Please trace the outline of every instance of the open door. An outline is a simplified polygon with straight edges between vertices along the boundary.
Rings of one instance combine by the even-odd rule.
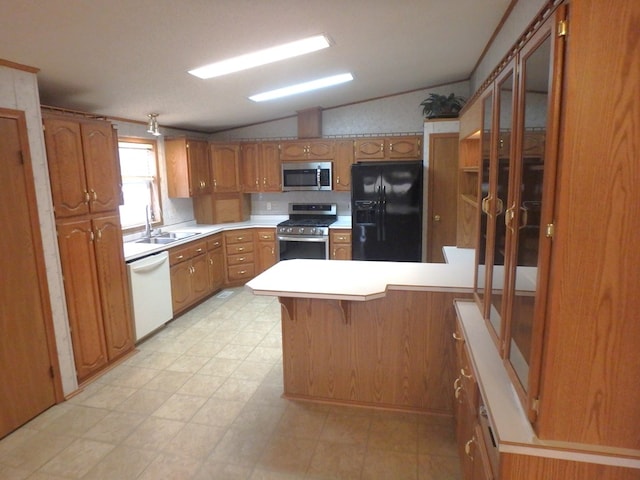
[[[2,383],[0,390],[0,439],[51,406],[62,397],[46,276],[25,118],[23,112],[0,108],[0,223],[3,227],[1,238],[0,273],[0,376]]]

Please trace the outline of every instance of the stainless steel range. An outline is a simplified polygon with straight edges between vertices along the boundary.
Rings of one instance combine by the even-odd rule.
[[[311,259],[329,259],[329,226],[337,220],[337,204],[289,204],[289,219],[277,225],[277,235],[279,250],[279,260],[285,260],[298,258]]]

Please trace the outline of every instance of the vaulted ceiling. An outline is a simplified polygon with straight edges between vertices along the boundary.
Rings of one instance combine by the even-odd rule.
[[[0,0],[0,58],[40,69],[38,79],[42,104],[128,119],[144,121],[148,113],[158,113],[161,125],[208,132],[294,115],[297,111],[318,106],[328,108],[467,79],[512,0],[238,0],[19,0]],[[321,33],[330,36],[334,46],[308,55],[204,81],[188,74],[189,70],[211,62]],[[270,102],[254,103],[247,98],[251,95],[291,84],[351,71],[356,79],[348,84]]]

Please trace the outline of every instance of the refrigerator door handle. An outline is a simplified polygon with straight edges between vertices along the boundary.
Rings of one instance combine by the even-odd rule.
[[[385,228],[386,222],[386,186],[383,186],[382,189],[381,222],[381,237],[382,241],[386,241],[386,226]]]
[[[379,185],[377,188],[376,211],[376,238],[378,242],[382,240],[381,228],[382,224],[382,214],[381,209],[382,201],[381,188]]]

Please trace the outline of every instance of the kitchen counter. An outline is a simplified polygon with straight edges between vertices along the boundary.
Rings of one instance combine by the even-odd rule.
[[[341,260],[316,260],[296,259],[278,263],[250,281],[246,285],[255,295],[361,301],[366,301],[384,297],[388,290],[447,292],[471,293],[473,286],[473,265],[462,262],[453,264],[401,262],[389,262]]]
[[[278,223],[287,219],[289,216],[273,215],[263,215],[261,216],[252,216],[248,221],[232,223],[211,225],[201,224],[186,224],[179,227],[168,227],[162,228],[162,232],[198,232],[198,234],[174,241],[169,244],[159,245],[154,244],[138,243],[134,240],[124,242],[124,257],[127,262],[152,254],[160,252],[176,246],[206,237],[220,232],[248,228],[275,228]]]
[[[471,298],[473,282],[473,263],[439,264],[395,262],[322,260],[296,260],[281,261],[245,284],[254,294],[277,296],[282,307],[283,384],[285,398],[449,415],[454,412],[451,391],[454,352],[452,338],[455,315],[453,303],[456,298]]]
[[[124,258],[126,263],[191,241],[200,239],[220,232],[248,228],[275,228],[277,224],[289,218],[287,215],[258,215],[256,216],[251,216],[250,220],[242,222],[210,225],[193,223],[191,224],[184,224],[179,227],[163,227],[162,232],[198,232],[198,234],[166,244],[162,245],[138,243],[134,240],[124,242]],[[339,216],[336,222],[329,227],[331,228],[351,228],[351,216]]]

